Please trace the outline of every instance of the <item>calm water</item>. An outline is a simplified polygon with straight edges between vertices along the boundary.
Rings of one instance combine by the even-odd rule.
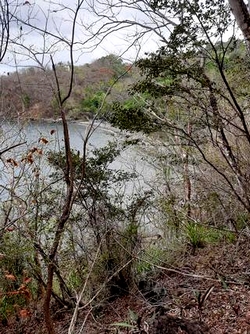
[[[25,130],[27,136],[27,140],[31,142],[42,136],[50,140],[51,144],[53,143],[57,145],[62,148],[63,146],[63,128],[60,122],[55,123],[37,122],[31,122],[24,127],[24,132]],[[81,151],[83,147],[83,142],[86,136],[86,133],[90,126],[83,124],[73,123],[69,123],[70,140],[72,148]],[[110,140],[114,140],[114,137],[111,131],[107,131],[99,126],[96,130],[92,131],[92,134],[89,140],[89,145],[97,147],[105,146]],[[55,130],[55,134],[51,135],[51,130]],[[52,139],[54,135],[56,139]]]
[[[23,124],[11,122],[11,123],[4,122],[1,127],[2,131],[2,137],[7,139],[8,143],[11,144],[19,141],[27,141],[27,146],[36,145],[41,137],[46,138],[49,142],[48,144],[51,149],[55,148],[57,150],[64,147],[63,140],[63,130],[62,123],[58,122],[45,122],[31,121]],[[83,146],[83,141],[86,136],[86,132],[90,126],[83,124],[69,123],[69,128],[71,144],[72,148],[76,149],[81,151]],[[115,140],[112,132],[104,129],[99,126],[93,131],[91,136],[89,140],[89,144],[96,147],[100,147],[105,145],[111,140]]]
[[[34,170],[35,163],[38,164],[39,160],[30,166],[24,166],[25,170],[11,166],[11,163],[6,163],[8,159],[13,158],[19,163],[22,159],[24,152],[27,152],[34,147],[42,148],[44,152],[51,150],[56,150],[63,149],[64,145],[63,138],[63,128],[61,123],[57,122],[41,122],[33,121],[22,124],[14,123],[2,123],[0,135],[2,139],[0,150],[20,142],[27,142],[19,147],[11,150],[3,155],[3,160],[5,163],[1,163],[0,185],[8,184],[13,177],[17,179],[22,173],[28,174]],[[116,160],[110,167],[114,169],[122,169],[126,171],[137,172],[140,176],[129,185],[128,192],[141,188],[148,188],[148,185],[154,176],[154,171],[152,167],[144,161],[141,153],[134,147],[129,147]],[[122,137],[117,133],[99,125],[92,133],[88,141],[87,147],[88,151],[94,148],[99,148],[105,146],[109,141],[122,140]],[[83,143],[86,136],[89,126],[85,124],[73,123],[69,123],[70,139],[72,148],[78,150],[81,154],[83,147]],[[41,138],[47,139],[48,144],[41,143]],[[47,174],[47,168],[45,168]]]

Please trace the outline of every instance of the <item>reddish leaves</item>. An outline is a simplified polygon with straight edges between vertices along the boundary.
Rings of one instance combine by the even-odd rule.
[[[12,281],[16,281],[16,277],[12,274],[7,273],[4,275],[6,279]]]
[[[30,277],[26,277],[26,275],[24,275],[23,278],[23,282],[17,290],[16,290],[3,293],[1,294],[10,296],[15,295],[24,295],[25,298],[28,303],[32,298],[32,295],[30,290],[27,285],[32,281],[32,278]],[[17,281],[17,279],[13,274],[6,272],[4,275],[4,277],[9,281],[13,281],[11,282]]]
[[[19,314],[21,318],[27,318],[31,316],[31,312],[27,309],[23,309],[19,311]]]
[[[12,158],[9,158],[5,161],[14,167],[18,167],[18,163]]]
[[[44,137],[40,137],[39,142],[44,144],[48,144],[49,141]]]

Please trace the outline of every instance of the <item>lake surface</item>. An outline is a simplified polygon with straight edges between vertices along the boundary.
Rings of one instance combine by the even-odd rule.
[[[44,152],[51,150],[57,151],[64,148],[63,131],[63,127],[61,122],[30,121],[22,124],[15,122],[3,122],[1,125],[1,150],[21,142],[26,142],[26,143],[3,154],[3,162],[11,158],[21,161],[21,157],[27,152],[34,147],[42,148]],[[154,177],[155,173],[153,168],[143,158],[142,153],[134,146],[126,149],[111,165],[111,169],[121,169],[126,171],[137,172],[139,177],[131,183],[126,191],[130,192],[135,191],[142,187],[146,189]],[[104,147],[110,141],[120,140],[124,139],[124,135],[109,128],[96,124],[91,131],[91,135],[88,141],[87,150],[90,151],[94,148]],[[89,130],[89,125],[80,123],[70,122],[69,127],[71,146],[73,149],[78,150],[81,155],[83,148],[83,143]],[[1,176],[0,185],[5,185],[13,176],[15,172],[14,178],[18,178],[21,172],[20,168],[14,168],[10,165],[2,163],[1,168],[2,171]],[[45,145],[41,140],[41,138],[49,142]],[[26,173],[28,173],[30,168],[27,167]],[[7,173],[9,169],[10,174]]]
[[[10,145],[14,143],[19,139],[21,141],[27,141],[28,146],[34,145],[38,143],[40,138],[42,137],[46,138],[49,142],[49,146],[52,150],[54,148],[58,150],[64,146],[63,141],[63,127],[61,122],[33,121],[23,123],[13,122],[3,122],[1,125],[2,134],[2,138],[7,141]],[[68,124],[69,128],[71,145],[73,149],[82,150],[83,144],[83,140],[85,139],[87,130],[90,128],[87,124],[74,123],[72,122]],[[89,144],[98,147],[105,146],[108,142],[114,138],[112,131],[105,130],[101,126],[97,126],[96,130],[92,129],[92,134],[89,140]]]

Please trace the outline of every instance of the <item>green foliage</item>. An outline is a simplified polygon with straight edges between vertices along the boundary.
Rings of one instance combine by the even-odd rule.
[[[238,230],[236,231],[241,231],[245,228],[246,228],[250,220],[250,216],[248,212],[241,211],[243,212],[238,212],[235,220],[236,224],[236,227],[234,227]]]
[[[57,114],[58,114],[59,108],[59,104],[57,99],[56,98],[52,98],[54,99],[51,99],[50,105],[54,113],[55,112]]]
[[[123,130],[136,131],[141,131],[145,133],[149,133],[160,129],[161,126],[148,115],[145,108],[141,106],[134,103],[129,102],[124,105],[118,102],[115,102],[112,107],[112,111],[108,114],[107,119],[112,125],[119,128]]]
[[[135,84],[131,90],[131,94],[147,94],[147,105],[146,109],[129,107],[115,103],[110,121],[117,127],[134,131],[143,131],[147,133],[163,129],[169,129],[173,127],[182,129],[189,121],[192,125],[193,132],[198,124],[197,131],[204,126],[203,114],[197,114],[194,107],[202,97],[201,92],[206,91],[211,85],[201,59],[204,58],[207,67],[215,65],[218,73],[218,66],[226,66],[227,59],[225,54],[230,46],[221,44],[211,45],[210,36],[219,36],[223,34],[231,23],[231,19],[228,13],[228,5],[223,2],[210,1],[204,3],[196,1],[191,3],[175,1],[154,1],[150,4],[154,10],[163,9],[171,13],[179,19],[169,38],[159,50],[136,62],[136,66],[141,70],[143,78]],[[217,32],[213,33],[215,23]],[[199,92],[199,99],[194,92]],[[202,103],[207,104],[205,97]]]
[[[178,207],[178,200],[174,194],[170,194],[167,198],[164,198],[160,199],[160,203],[159,204],[165,218],[164,224],[164,226],[165,224],[167,229],[173,229],[177,234],[179,229],[184,218],[184,215],[177,209]]]
[[[91,95],[91,93],[88,93],[84,99],[83,98],[80,104],[80,108],[85,112],[89,112],[96,113],[99,109],[102,104],[103,101],[105,96],[105,93],[101,91],[93,91]]]
[[[116,323],[112,323],[111,326],[121,327],[126,328],[134,329],[137,327],[135,326],[125,322],[118,322]]]
[[[26,270],[28,265],[26,260],[32,258],[32,247],[28,240],[25,241],[21,236],[20,233],[13,228],[13,230],[11,229],[4,234],[1,244],[0,251],[5,256],[1,260],[1,273],[3,274],[4,271],[6,271],[21,279],[23,274],[23,271]]]
[[[134,279],[134,254],[140,251],[139,224],[136,219],[147,204],[148,195],[140,194],[134,195],[125,198],[123,191],[119,195],[119,189],[124,183],[129,181],[137,175],[133,173],[112,169],[111,165],[121,152],[129,146],[134,144],[133,140],[120,143],[110,142],[107,146],[97,149],[93,149],[85,160],[76,150],[71,152],[73,162],[75,181],[79,188],[75,201],[80,211],[72,218],[73,226],[77,225],[81,231],[88,235],[89,242],[83,241],[84,256],[80,253],[74,256],[77,270],[73,270],[69,268],[65,278],[68,286],[76,288],[85,277],[86,267],[94,261],[92,271],[89,280],[88,289],[89,293],[93,290],[93,286],[101,286],[105,283],[105,288],[98,298],[112,298],[127,293],[133,285]],[[57,172],[51,176],[53,178],[60,178],[63,174],[65,163],[65,157],[64,152],[49,152],[48,159],[51,165],[56,167]],[[70,239],[75,238],[73,230],[67,247],[65,242],[61,255],[64,259],[74,251],[75,244]],[[94,253],[100,246],[100,250],[95,260],[89,255]],[[58,171],[62,171],[60,176]]]
[[[203,226],[201,226],[194,222],[190,222],[186,224],[185,229],[186,236],[194,251],[198,248],[200,248],[204,247],[204,243],[206,239],[206,235],[207,231]]]
[[[102,57],[96,61],[101,67],[108,68],[113,70],[113,74],[116,79],[118,77],[125,73],[126,69],[126,65],[124,64],[122,59],[118,56],[114,54],[109,54],[109,55]]]
[[[74,269],[68,268],[71,269],[68,275],[67,279],[67,283],[71,289],[75,290],[79,289],[82,285],[82,279],[76,269]]]
[[[138,322],[138,318],[139,318],[137,314],[133,311],[129,309],[128,312],[127,320],[123,322],[115,322],[110,326],[115,326],[119,334],[119,328],[127,328],[127,329],[131,328],[135,330],[136,330]]]
[[[9,302],[8,299],[8,297],[4,296],[1,298],[0,307],[0,314],[1,320],[3,325],[7,325],[8,323],[9,314],[12,314],[14,310],[13,304],[14,304],[13,302]]]
[[[122,75],[122,79],[118,86],[127,86],[126,79],[132,79],[132,73],[127,71],[128,65],[118,56],[111,54],[96,60],[90,64],[86,64],[82,66],[74,66],[74,78],[72,94],[65,105],[65,109],[69,111],[69,116],[75,119],[84,118],[84,112],[88,112],[95,113],[102,104],[104,96],[117,79]],[[18,74],[19,80],[16,73],[11,73],[7,76],[2,76],[4,89],[3,100],[6,107],[8,106],[11,116],[15,115],[15,110],[24,107],[26,108],[28,117],[34,116],[44,118],[56,118],[58,115],[58,103],[55,98],[54,94],[49,82],[53,83],[54,74],[49,66],[43,71],[37,68],[29,68],[20,70]],[[70,77],[70,64],[60,62],[56,64],[58,80],[60,84],[60,89],[62,93],[66,92],[68,88]],[[22,90],[20,95],[20,89],[19,78],[22,85]],[[109,100],[113,98],[110,93]],[[32,110],[32,115],[29,114]],[[106,105],[104,104],[105,111]]]
[[[22,101],[24,105],[25,108],[29,108],[30,107],[31,99],[29,95],[25,93],[25,94],[22,95]]]
[[[184,225],[184,234],[187,239],[188,242],[192,247],[194,253],[197,248],[203,248],[206,244],[217,243],[222,242],[220,241],[225,240],[229,242],[234,242],[235,240],[235,234],[236,233],[225,230],[224,232],[223,228],[218,228],[208,227],[193,221],[190,221]]]
[[[111,326],[115,326],[119,334],[119,328],[123,328],[132,329],[136,330],[137,326],[136,325],[139,317],[138,316],[135,312],[129,309],[128,312],[128,317],[127,321],[121,322],[112,323]]]
[[[183,194],[183,201],[186,209],[195,198],[205,197],[203,193],[207,191],[207,208],[205,202],[201,204],[204,216],[214,218],[213,207],[216,207],[216,218],[224,218],[222,213],[227,207],[227,216],[235,217],[234,209],[226,203],[231,196],[240,207],[240,211],[245,208],[250,213],[249,198],[249,193],[246,187],[248,183],[249,155],[249,135],[247,110],[249,98],[249,61],[243,43],[233,36],[225,42],[225,34],[234,22],[229,14],[228,2],[211,0],[190,2],[174,1],[151,1],[152,10],[164,10],[176,18],[176,25],[170,33],[169,39],[162,39],[162,45],[159,49],[136,62],[136,66],[140,69],[142,76],[130,89],[130,94],[137,96],[147,96],[145,105],[136,107],[120,103],[114,104],[110,118],[112,123],[122,129],[127,129],[131,131],[142,131],[149,133],[156,131],[166,132],[166,142],[162,145],[167,152],[169,145],[177,147],[175,154],[163,153],[167,160],[166,165],[170,165],[176,171],[177,177],[183,181],[170,186],[178,188],[180,194]],[[175,205],[166,205],[167,216],[172,224],[180,225],[181,212],[183,208],[177,207],[181,201],[179,194]],[[203,231],[191,224],[187,230],[191,244],[196,247],[203,243]],[[202,177],[204,166],[213,171],[213,176],[203,189],[196,187]],[[213,197],[208,194],[219,194]],[[177,193],[176,188],[173,192]]]
[[[26,279],[31,280],[29,263],[32,263],[33,251],[31,246],[28,240],[24,240],[21,235],[17,231],[10,229],[11,230],[5,233],[1,241],[1,245],[0,249],[1,255],[0,283],[1,287],[0,306],[0,318],[3,324],[7,324],[9,317],[22,308],[26,306],[30,302],[32,293],[35,292],[36,283],[31,287],[26,285]]]
[[[143,251],[139,259],[136,264],[136,271],[138,275],[138,277],[146,277],[147,275],[151,275],[153,274],[155,270],[155,266],[159,265],[157,266],[164,265],[162,264],[168,262],[168,250],[161,247],[160,243],[154,243],[156,244],[147,245]]]
[[[129,143],[119,144],[115,142],[110,142],[105,147],[97,149],[93,149],[90,156],[85,160],[80,156],[79,152],[72,150],[72,156],[75,178],[81,182],[81,186],[79,194],[81,199],[89,197],[97,201],[107,201],[106,204],[110,203],[110,198],[111,194],[109,192],[115,185],[118,187],[122,185],[122,183],[131,179],[136,176],[134,173],[126,172],[122,170],[115,170],[111,168],[111,164],[120,154],[122,149],[131,144]],[[56,152],[52,151],[48,153],[48,159],[51,164],[63,172],[65,164],[65,159],[64,152]],[[55,177],[55,174],[51,175]]]

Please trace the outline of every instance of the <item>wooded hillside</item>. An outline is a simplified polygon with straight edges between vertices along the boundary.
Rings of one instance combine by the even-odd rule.
[[[134,81],[136,71],[131,64],[126,64],[117,56],[112,54],[96,60],[90,64],[86,64],[82,66],[76,66],[74,76],[72,93],[66,105],[68,119],[81,119],[86,120],[93,117],[97,112],[103,102],[106,102],[102,108],[102,114],[107,103],[112,103],[112,99],[124,100],[128,94],[126,91],[130,83]],[[17,117],[34,119],[45,118],[57,119],[59,117],[58,110],[58,106],[53,89],[55,77],[51,68],[41,69],[32,67],[25,69],[17,70],[1,77],[1,97],[3,107],[1,113],[3,117],[16,118]],[[62,90],[67,91],[70,80],[70,65],[60,63],[56,65],[57,77],[62,88]],[[113,89],[109,92],[111,85]],[[121,78],[117,81],[120,76]]]

